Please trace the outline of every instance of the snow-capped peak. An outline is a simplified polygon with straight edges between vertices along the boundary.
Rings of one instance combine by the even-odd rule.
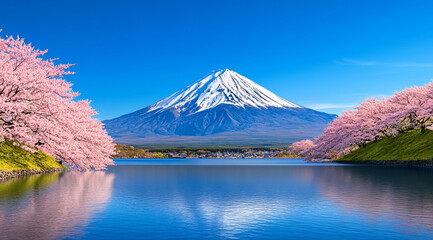
[[[300,108],[302,107],[283,99],[247,78],[229,69],[213,71],[193,84],[156,103],[152,105],[148,111],[163,110],[173,108],[180,112],[187,111],[193,113],[198,112],[215,107],[221,104],[229,104],[244,108],[246,106],[258,108],[276,107],[279,108]]]

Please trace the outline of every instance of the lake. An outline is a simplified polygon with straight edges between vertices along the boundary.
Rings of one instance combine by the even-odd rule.
[[[117,166],[109,167],[108,171],[54,173],[0,182],[0,239],[198,239],[433,239],[433,169],[306,163],[299,159],[149,159],[135,160],[116,160]]]

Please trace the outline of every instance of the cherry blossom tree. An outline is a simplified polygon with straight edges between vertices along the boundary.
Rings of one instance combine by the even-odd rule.
[[[62,77],[73,73],[66,70],[72,65],[66,64],[55,64],[53,59],[43,60],[42,56],[48,51],[41,51],[26,43],[20,38],[8,37],[4,39],[0,37],[0,135],[20,143],[27,150],[35,152],[41,150],[80,170],[95,169],[102,169],[113,163],[110,157],[114,152],[114,143],[103,128],[103,124],[94,117],[96,113],[90,106],[90,101],[73,101],[79,94],[71,89],[72,84],[66,81]]]
[[[433,82],[424,86],[408,88],[400,92],[396,92],[394,95],[387,99],[384,98],[380,99],[373,98],[365,100],[352,110],[347,111],[333,121],[314,142],[315,146],[306,151],[308,158],[313,159],[337,159],[341,156],[349,153],[357,148],[365,146],[367,143],[398,134],[411,129],[420,128],[422,134],[428,129],[433,130]]]
[[[315,146],[312,140],[306,139],[308,140],[304,140],[300,141],[294,143],[289,147],[291,154],[297,155],[303,157],[305,156],[304,153],[307,150]]]
[[[400,92],[396,92],[393,96],[388,99],[388,106],[394,110],[390,113],[389,113],[386,119],[377,127],[385,129],[387,128],[394,130],[394,133],[400,133],[411,129],[420,128],[422,133],[424,133],[426,129],[432,125],[433,101],[433,83],[430,83],[424,86],[407,88]]]
[[[308,159],[335,159],[339,157],[342,153],[346,152],[350,149],[352,145],[356,144],[356,139],[353,134],[355,129],[359,122],[359,118],[356,111],[350,111],[343,112],[342,116],[335,119],[314,142],[315,146],[307,150],[305,154],[306,154]]]

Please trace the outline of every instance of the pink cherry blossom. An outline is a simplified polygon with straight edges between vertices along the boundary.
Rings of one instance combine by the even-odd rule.
[[[43,60],[42,56],[48,51],[41,51],[26,43],[20,38],[8,37],[4,39],[0,37],[0,136],[19,142],[22,147],[27,150],[33,149],[40,150],[80,170],[97,169],[102,169],[114,162],[109,158],[114,152],[114,143],[103,128],[103,124],[93,117],[97,114],[90,106],[90,101],[74,101],[79,94],[71,89],[72,84],[66,81],[62,77],[73,73],[66,70],[72,65],[66,64],[55,64],[53,59]]]
[[[305,156],[304,153],[307,150],[315,146],[312,140],[306,139],[308,140],[304,140],[293,143],[289,148],[292,154],[297,155],[303,157]]]
[[[424,86],[408,88],[396,93],[388,99],[383,98],[379,100],[375,98],[367,99],[362,102],[353,110],[346,111],[339,117],[334,120],[314,142],[314,146],[304,152],[308,159],[337,159],[343,155],[347,154],[356,149],[363,146],[372,141],[376,141],[384,137],[392,136],[411,129],[420,128],[423,134],[427,128],[433,130],[433,82]]]

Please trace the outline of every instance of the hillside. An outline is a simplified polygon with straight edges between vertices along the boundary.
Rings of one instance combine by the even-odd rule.
[[[394,137],[385,138],[375,142],[370,142],[364,147],[359,148],[351,153],[340,158],[339,161],[348,161],[371,160],[425,160],[433,158],[433,131],[428,131],[423,134],[417,129],[402,133]]]
[[[67,167],[57,162],[57,160],[41,151],[35,153],[31,153],[25,150],[18,146],[14,146],[11,141],[6,141],[1,143],[0,144],[0,171],[26,170],[38,170],[60,168],[65,168]]]
[[[115,148],[116,150],[116,154],[111,157],[116,158],[166,158],[166,157],[163,153],[157,152],[152,151],[151,153],[148,149],[134,148],[136,147],[120,144],[116,144]]]

